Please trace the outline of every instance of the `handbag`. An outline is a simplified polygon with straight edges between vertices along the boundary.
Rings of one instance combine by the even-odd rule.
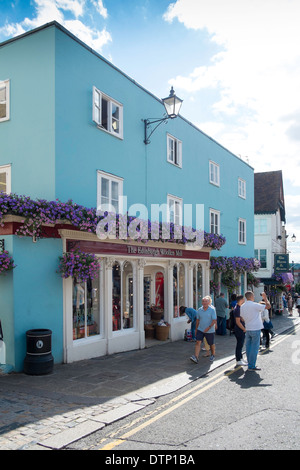
[[[273,328],[273,325],[271,321],[268,322],[266,321],[263,322],[264,329],[265,329],[269,330]]]

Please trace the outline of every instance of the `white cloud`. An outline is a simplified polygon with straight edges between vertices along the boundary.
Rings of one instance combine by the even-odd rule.
[[[7,24],[0,29],[0,32],[11,37],[26,32],[27,30],[35,28],[52,21],[56,21],[64,26],[80,39],[98,52],[102,51],[103,46],[112,40],[110,33],[106,29],[100,30],[88,26],[79,19],[84,14],[87,0],[33,0],[36,15],[32,18],[26,18],[19,23],[11,24]],[[107,17],[107,10],[104,8],[102,0],[92,2],[100,14],[105,18]],[[66,12],[74,16],[76,19],[65,19]]]
[[[108,13],[106,8],[104,7],[103,2],[102,0],[93,0],[92,2],[101,16],[106,19],[108,17]]]
[[[105,28],[100,31],[92,29],[84,24],[78,20],[69,20],[64,22],[64,26],[69,30],[81,40],[92,48],[97,51],[101,51],[104,45],[111,41],[111,36],[109,32],[107,32]]]
[[[274,159],[274,153],[286,159],[288,150],[292,159],[299,161],[298,134],[299,124],[296,118],[300,113],[299,91],[300,75],[300,29],[297,24],[300,13],[300,0],[243,0],[209,0],[178,0],[170,5],[164,16],[165,20],[171,22],[176,19],[184,24],[187,28],[207,30],[211,36],[211,40],[219,45],[222,50],[216,55],[212,57],[210,65],[197,67],[188,75],[175,77],[170,81],[176,90],[181,89],[187,92],[194,93],[205,88],[219,89],[220,97],[211,107],[217,120],[232,117],[230,126],[234,126],[234,133],[241,132],[241,140],[255,152],[254,141],[257,146],[257,155],[253,157],[261,160],[261,150],[267,151],[263,158]],[[293,182],[300,185],[300,179],[293,178]],[[249,122],[241,122],[246,114]]]

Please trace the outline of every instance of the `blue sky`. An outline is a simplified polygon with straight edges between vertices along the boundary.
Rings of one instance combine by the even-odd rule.
[[[56,20],[159,98],[167,96],[172,84],[177,95],[184,100],[181,110],[182,115],[241,158],[249,162],[256,172],[278,170],[283,170],[288,233],[291,237],[294,232],[298,242],[288,244],[291,259],[300,262],[300,50],[300,4],[299,0],[71,0],[0,0],[0,42],[51,21]]]

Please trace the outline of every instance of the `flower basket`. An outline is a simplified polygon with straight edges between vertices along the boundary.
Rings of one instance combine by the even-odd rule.
[[[154,320],[158,321],[161,320],[162,317],[164,312],[163,309],[160,308],[154,305],[153,304],[150,308],[151,314],[151,319]]]
[[[99,271],[100,263],[98,259],[95,255],[87,253],[82,252],[79,250],[75,250],[75,251],[64,253],[62,257],[59,257],[60,262],[58,271],[64,279],[65,278],[72,277],[83,282],[88,280],[88,278],[92,280],[98,276]]]
[[[0,274],[6,274],[10,271],[16,267],[14,264],[13,258],[10,256],[8,251],[4,250],[4,251],[0,253]]]

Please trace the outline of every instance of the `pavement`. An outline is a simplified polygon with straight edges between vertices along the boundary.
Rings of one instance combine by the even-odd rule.
[[[194,343],[182,340],[174,342],[162,341],[152,341],[145,349],[115,354],[68,364],[55,365],[52,373],[47,375],[33,376],[22,373],[5,373],[0,369],[0,450],[60,450],[79,439],[86,436],[155,402],[157,398],[176,391],[225,364],[231,362],[235,367],[235,337],[227,332],[226,336],[216,336],[216,357],[212,364],[203,351],[197,365],[188,359],[194,352]],[[292,317],[285,315],[275,315],[272,319],[275,334],[283,335],[300,323],[300,318],[296,310]]]

